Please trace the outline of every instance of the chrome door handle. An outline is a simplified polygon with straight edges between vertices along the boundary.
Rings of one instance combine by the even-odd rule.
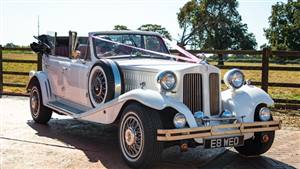
[[[49,64],[45,63],[44,64],[45,68],[48,68],[49,66]]]
[[[68,69],[68,67],[62,67],[63,71],[69,70]]]

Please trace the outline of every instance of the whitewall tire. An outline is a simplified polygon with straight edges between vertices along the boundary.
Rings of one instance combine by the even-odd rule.
[[[129,166],[133,168],[147,168],[151,166],[160,160],[163,149],[163,143],[157,141],[157,129],[162,129],[163,127],[158,111],[149,108],[137,103],[132,103],[127,106],[122,113],[122,115],[119,126],[119,143],[122,155],[122,157]]]
[[[94,66],[92,68],[89,75],[88,86],[88,91],[90,100],[93,107],[98,107],[122,94],[124,92],[123,77],[122,71],[115,61],[107,60],[103,60],[105,59],[97,61]]]

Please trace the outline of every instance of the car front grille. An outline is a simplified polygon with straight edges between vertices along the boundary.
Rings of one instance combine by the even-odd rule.
[[[185,74],[183,78],[183,103],[194,113],[198,111],[203,111],[203,101],[202,103],[203,97],[203,84],[202,75],[197,73],[192,73],[190,74]],[[211,73],[209,76],[209,94],[210,110],[210,114],[213,115],[218,115],[220,111],[220,87],[219,74],[217,73]]]
[[[219,111],[220,107],[220,90],[219,92],[220,88],[219,75],[218,73],[211,73],[209,76],[209,83],[210,101],[210,111],[211,115],[218,115],[220,110]]]
[[[202,75],[197,73],[192,73],[190,74],[185,74],[183,80],[183,103],[194,113],[198,111],[202,111]]]

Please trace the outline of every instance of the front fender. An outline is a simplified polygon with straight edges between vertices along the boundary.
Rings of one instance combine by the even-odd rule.
[[[37,72],[32,71],[29,73],[30,79],[28,85],[27,83],[26,91],[29,92],[31,88],[34,83],[39,83],[42,95],[43,102],[44,104],[48,103],[51,98],[52,92],[49,80],[48,79],[48,74],[45,72],[41,71],[37,71]]]
[[[174,109],[183,114],[184,114],[190,127],[197,127],[197,124],[194,117],[192,113],[187,106],[180,101],[160,93],[159,92],[147,89],[134,89],[124,94],[119,97],[119,101],[125,102],[129,100],[134,100],[148,107],[158,110],[162,110],[168,107],[174,108]]]
[[[246,117],[242,120],[245,122],[252,122],[254,121],[254,117],[255,109],[259,104],[266,104],[267,106],[271,106],[275,103],[274,102],[271,98],[266,92],[259,88],[251,85],[245,85],[239,89],[233,91],[230,89],[226,90],[221,93],[223,110],[227,109],[228,110],[232,112],[236,113],[237,116],[244,116]]]

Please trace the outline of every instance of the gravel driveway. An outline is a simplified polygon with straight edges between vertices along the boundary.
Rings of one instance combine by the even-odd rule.
[[[26,169],[31,168],[35,169],[44,168],[54,169],[61,168],[128,168],[121,158],[121,156],[117,141],[117,128],[114,126],[105,126],[92,123],[77,121],[64,116],[54,115],[48,125],[40,125],[33,122],[31,118],[28,103],[28,98],[16,97],[4,97],[0,99],[0,113],[1,127],[0,134],[1,154],[0,169],[11,169],[15,168]],[[210,150],[203,149],[199,147],[183,153],[176,147],[170,148],[165,150],[163,156],[163,161],[154,168],[255,168],[300,168],[300,131],[296,130],[282,130],[277,133],[276,140],[271,150],[263,156],[252,158],[245,158],[239,155],[233,150],[220,149]]]

